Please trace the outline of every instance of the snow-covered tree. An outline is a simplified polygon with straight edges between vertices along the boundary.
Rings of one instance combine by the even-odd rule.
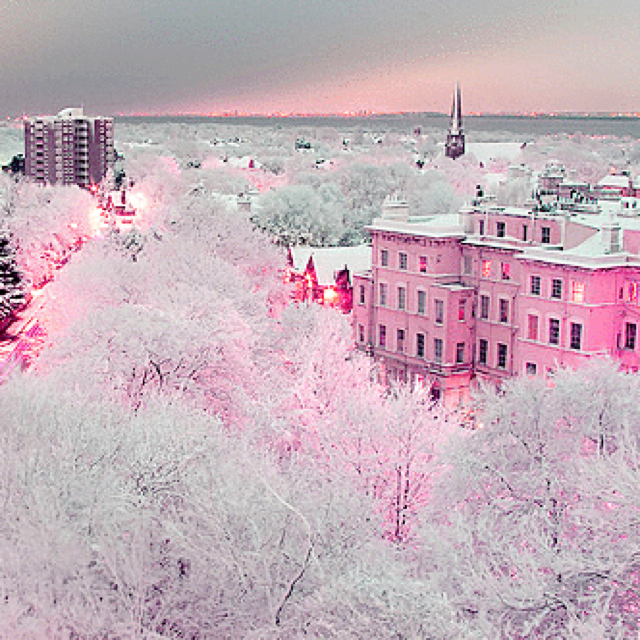
[[[450,602],[423,580],[417,580],[378,536],[369,503],[339,477],[319,474],[304,456],[291,456],[286,469],[238,434],[227,435],[216,420],[181,406],[155,402],[133,415],[106,402],[86,402],[71,388],[64,392],[55,378],[21,378],[0,388],[0,411],[3,417],[0,487],[4,515],[0,523],[0,634],[4,637],[296,637],[301,635],[337,637],[464,637]]]
[[[27,280],[34,285],[38,286],[51,279],[55,270],[65,263],[82,242],[93,233],[90,222],[90,215],[95,206],[89,193],[77,187],[42,185],[24,181],[17,185],[11,212],[3,218],[2,223],[11,233],[16,249],[16,259]]]
[[[215,205],[199,191],[188,188],[186,194],[167,192],[150,205],[148,228],[138,231],[135,254],[126,246],[129,236],[109,236],[88,245],[48,289],[50,301],[41,322],[55,348],[44,354],[37,367],[48,371],[65,364],[68,374],[89,397],[114,396],[137,409],[156,397],[189,400],[224,417],[226,424],[240,424],[246,395],[252,393],[256,377],[253,361],[258,358],[273,314],[285,299],[282,273],[285,255],[255,230],[243,215]]]
[[[323,198],[321,193],[306,185],[290,185],[268,193],[261,198],[260,204],[252,218],[257,227],[265,231],[286,245],[297,244],[308,244],[316,246],[327,246],[337,244],[343,232],[341,210],[335,200]]]
[[[464,437],[451,450],[448,470],[426,515],[423,562],[426,571],[442,575],[442,587],[470,619],[492,637],[634,637],[638,633],[640,529],[637,522],[638,466],[640,413],[634,400],[640,390],[637,376],[619,373],[612,364],[600,364],[581,372],[559,372],[551,386],[540,380],[519,380],[506,385],[501,393],[486,395],[478,429]]]
[[[16,263],[15,255],[8,237],[0,235],[0,324],[25,303],[26,299],[26,290],[22,274]]]
[[[382,532],[387,539],[403,544],[415,534],[416,517],[429,499],[433,480],[441,470],[440,449],[458,423],[438,406],[434,406],[424,388],[397,387],[390,390],[380,384],[372,361],[354,351],[350,331],[343,316],[317,306],[291,307],[283,313],[271,344],[272,352],[283,365],[274,375],[267,412],[262,421],[263,440],[286,459],[293,452],[305,452],[324,473],[348,478],[356,490],[374,501],[376,512],[382,515]]]

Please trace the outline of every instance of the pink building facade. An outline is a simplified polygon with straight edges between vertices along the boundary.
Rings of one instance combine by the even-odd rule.
[[[594,214],[575,214],[560,209],[544,213],[533,209],[504,208],[480,199],[456,216],[410,218],[406,205],[391,202],[370,228],[372,243],[372,268],[354,275],[353,322],[357,346],[382,362],[388,378],[429,384],[434,396],[453,406],[468,399],[470,390],[481,381],[496,383],[517,375],[550,376],[558,366],[578,367],[593,358],[607,356],[619,360],[624,368],[636,371],[640,365],[638,339],[640,320],[640,217],[618,216],[621,203],[606,203]]]

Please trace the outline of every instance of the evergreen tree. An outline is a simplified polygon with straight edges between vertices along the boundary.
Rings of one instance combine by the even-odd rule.
[[[0,322],[9,316],[26,301],[25,289],[22,276],[17,266],[13,250],[7,237],[0,237]]]

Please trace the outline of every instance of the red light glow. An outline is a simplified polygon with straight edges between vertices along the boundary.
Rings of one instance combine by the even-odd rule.
[[[338,297],[337,291],[333,288],[329,287],[324,290],[323,295],[325,305],[333,306],[337,303]]]

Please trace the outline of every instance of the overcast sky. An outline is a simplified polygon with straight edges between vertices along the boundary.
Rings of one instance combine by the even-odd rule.
[[[215,113],[238,110],[242,112],[448,111],[455,79],[461,80],[464,112],[597,111],[620,112],[640,111],[640,10],[637,0],[223,0],[0,0],[0,116],[54,113],[66,106],[83,104],[90,114],[145,113]]]

